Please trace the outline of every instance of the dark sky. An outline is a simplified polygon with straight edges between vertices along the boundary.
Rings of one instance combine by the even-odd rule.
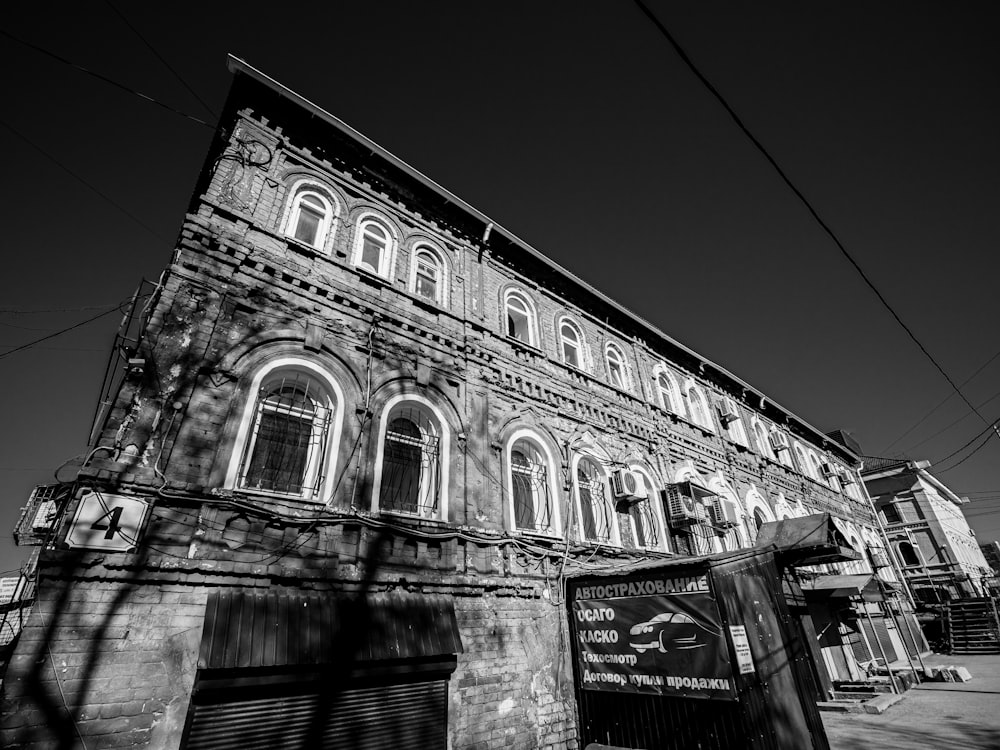
[[[725,366],[822,430],[848,428],[868,451],[930,459],[954,490],[978,499],[965,508],[981,540],[1000,538],[1000,439],[995,438],[953,471],[945,471],[980,444],[941,462],[985,428],[955,395],[910,433],[899,439],[953,391],[900,329],[810,216],[632,2],[331,2],[319,8],[254,2],[125,4],[117,1],[127,19],[216,112],[231,84],[225,58],[229,51],[346,121],[558,262],[697,351]],[[1000,172],[997,19],[990,3],[669,3],[651,1],[651,7],[843,241],[891,304],[955,381],[961,383],[1000,351],[998,183]],[[3,108],[5,265],[0,280],[0,530],[0,571],[15,568],[26,554],[9,540],[18,509],[34,484],[49,482],[60,463],[83,452],[118,319],[116,313],[6,358],[8,349],[79,322],[130,296],[142,277],[154,280],[167,262],[213,131],[1,37],[6,102]],[[52,6],[21,3],[5,8],[3,30],[199,118],[213,118],[106,3]],[[999,356],[962,388],[987,420],[1000,418]],[[47,157],[84,179],[102,198]]]

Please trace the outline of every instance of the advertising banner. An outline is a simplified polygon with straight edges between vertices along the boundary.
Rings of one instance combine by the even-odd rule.
[[[735,700],[727,642],[717,604],[711,593],[707,573],[686,577],[672,577],[665,572],[662,576],[640,581],[614,581],[577,587],[572,605],[572,628],[577,647],[582,688],[588,690],[645,693],[667,696]]]

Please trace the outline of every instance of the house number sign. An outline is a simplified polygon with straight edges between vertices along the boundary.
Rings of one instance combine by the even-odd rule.
[[[138,498],[84,490],[81,495],[79,505],[65,541],[69,547],[113,551],[128,551],[136,547],[139,534],[149,508],[148,503]]]

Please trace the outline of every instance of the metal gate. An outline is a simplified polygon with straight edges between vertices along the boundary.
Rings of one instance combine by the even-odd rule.
[[[434,679],[402,684],[365,685],[332,692],[315,686],[310,690],[286,686],[252,691],[234,699],[230,692],[223,701],[196,704],[193,709],[185,745],[186,750],[315,750],[445,750],[447,743],[447,679]]]

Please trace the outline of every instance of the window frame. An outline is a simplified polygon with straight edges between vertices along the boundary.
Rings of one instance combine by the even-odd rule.
[[[506,337],[522,344],[537,348],[539,347],[537,315],[533,299],[522,289],[515,287],[505,290],[502,300],[502,314],[501,319],[502,329]],[[524,309],[517,312],[524,315],[527,326],[527,341],[514,334],[510,327],[510,317],[508,312],[512,300],[516,300]]]
[[[557,322],[557,330],[559,346],[559,359],[564,364],[582,372],[587,372],[585,352],[585,341],[582,329],[573,319],[567,316],[560,316]],[[568,361],[566,353],[567,340],[564,334],[564,328],[569,328],[576,338],[575,344],[570,346],[576,351],[577,364]]]
[[[632,385],[629,365],[623,349],[617,343],[609,342],[605,346],[605,363],[608,373],[608,380],[610,385],[623,391],[632,391]],[[615,357],[619,375],[620,382],[616,383],[614,374],[615,370],[612,363],[612,354]]]
[[[392,278],[398,240],[395,230],[387,220],[375,213],[366,212],[360,215],[355,223],[355,231],[351,259],[352,266],[359,270],[391,282]],[[363,261],[365,246],[366,228],[370,226],[378,227],[385,235],[385,244],[379,258],[379,268],[375,268]]]
[[[576,505],[579,538],[582,543],[603,546],[621,547],[621,540],[616,511],[610,497],[609,474],[607,469],[601,460],[592,454],[584,452],[575,455],[571,464],[573,499]],[[608,537],[605,541],[599,538],[593,539],[587,537],[584,522],[582,493],[580,485],[579,468],[582,461],[587,461],[596,467],[598,475],[597,481],[600,485],[604,502],[607,509],[608,525]],[[596,509],[591,495],[590,508]],[[595,519],[595,529],[597,526],[597,519],[596,514],[592,514]]]
[[[683,404],[683,399],[680,392],[677,380],[664,364],[659,364],[654,368],[653,375],[654,386],[661,408],[677,416],[686,417]],[[665,392],[660,382],[661,377],[666,380],[667,388]]]
[[[512,432],[504,443],[504,464],[506,487],[505,497],[510,520],[510,529],[520,533],[538,534],[549,537],[560,537],[562,533],[559,504],[559,495],[555,468],[557,465],[547,443],[533,430],[522,428]],[[528,529],[518,527],[514,493],[514,469],[512,459],[514,447],[521,441],[529,443],[542,457],[545,463],[545,485],[550,506],[550,529],[544,529],[539,527],[537,503],[534,528]]]
[[[685,385],[683,393],[688,402],[688,409],[690,416],[690,421],[696,425],[712,433],[716,432],[711,405],[702,387],[690,378]],[[698,412],[704,415],[704,419],[700,421],[697,417]],[[693,406],[697,404],[697,411]]]
[[[285,207],[279,233],[297,243],[327,254],[331,250],[339,219],[340,209],[340,202],[328,187],[314,180],[308,179],[300,179],[289,185]],[[302,199],[308,197],[317,197],[325,210],[317,228],[315,242],[308,242],[295,236],[301,214]]]
[[[255,371],[248,385],[223,486],[232,491],[270,497],[277,497],[315,502],[331,501],[326,496],[331,489],[330,482],[336,471],[342,432],[345,397],[339,382],[325,369],[313,361],[297,357],[280,357],[265,363]],[[259,428],[258,415],[262,413],[260,395],[266,384],[279,378],[286,372],[300,374],[315,382],[326,395],[330,412],[321,453],[303,478],[301,492],[293,493],[244,487],[243,483],[250,463]]]
[[[421,242],[413,247],[411,253],[411,264],[409,290],[413,295],[426,302],[442,307],[446,307],[448,298],[447,281],[448,277],[446,265],[441,253],[435,248],[427,243]],[[435,294],[431,298],[419,292],[420,260],[421,256],[427,256],[431,258],[437,274]]]
[[[648,497],[644,500],[639,500],[630,507],[628,515],[632,528],[632,539],[639,540],[636,531],[636,519],[632,512],[635,507],[644,502],[648,504],[650,513],[657,527],[656,531],[659,541],[657,545],[640,545],[636,541],[636,547],[646,551],[669,552],[669,537],[668,526],[663,514],[663,503],[658,501],[658,497]],[[650,471],[640,464],[631,464],[628,469],[643,477],[647,489],[656,495],[660,490],[655,479]]]
[[[403,517],[446,521],[448,517],[451,430],[443,413],[432,401],[420,394],[396,394],[387,400],[380,410],[379,427],[376,438],[376,456],[373,466],[372,487],[369,508],[372,513],[398,515]],[[381,498],[386,442],[390,419],[398,405],[413,403],[437,429],[438,449],[438,486],[437,510],[432,513],[412,513],[396,509],[381,507]],[[422,478],[420,493],[426,491]]]

